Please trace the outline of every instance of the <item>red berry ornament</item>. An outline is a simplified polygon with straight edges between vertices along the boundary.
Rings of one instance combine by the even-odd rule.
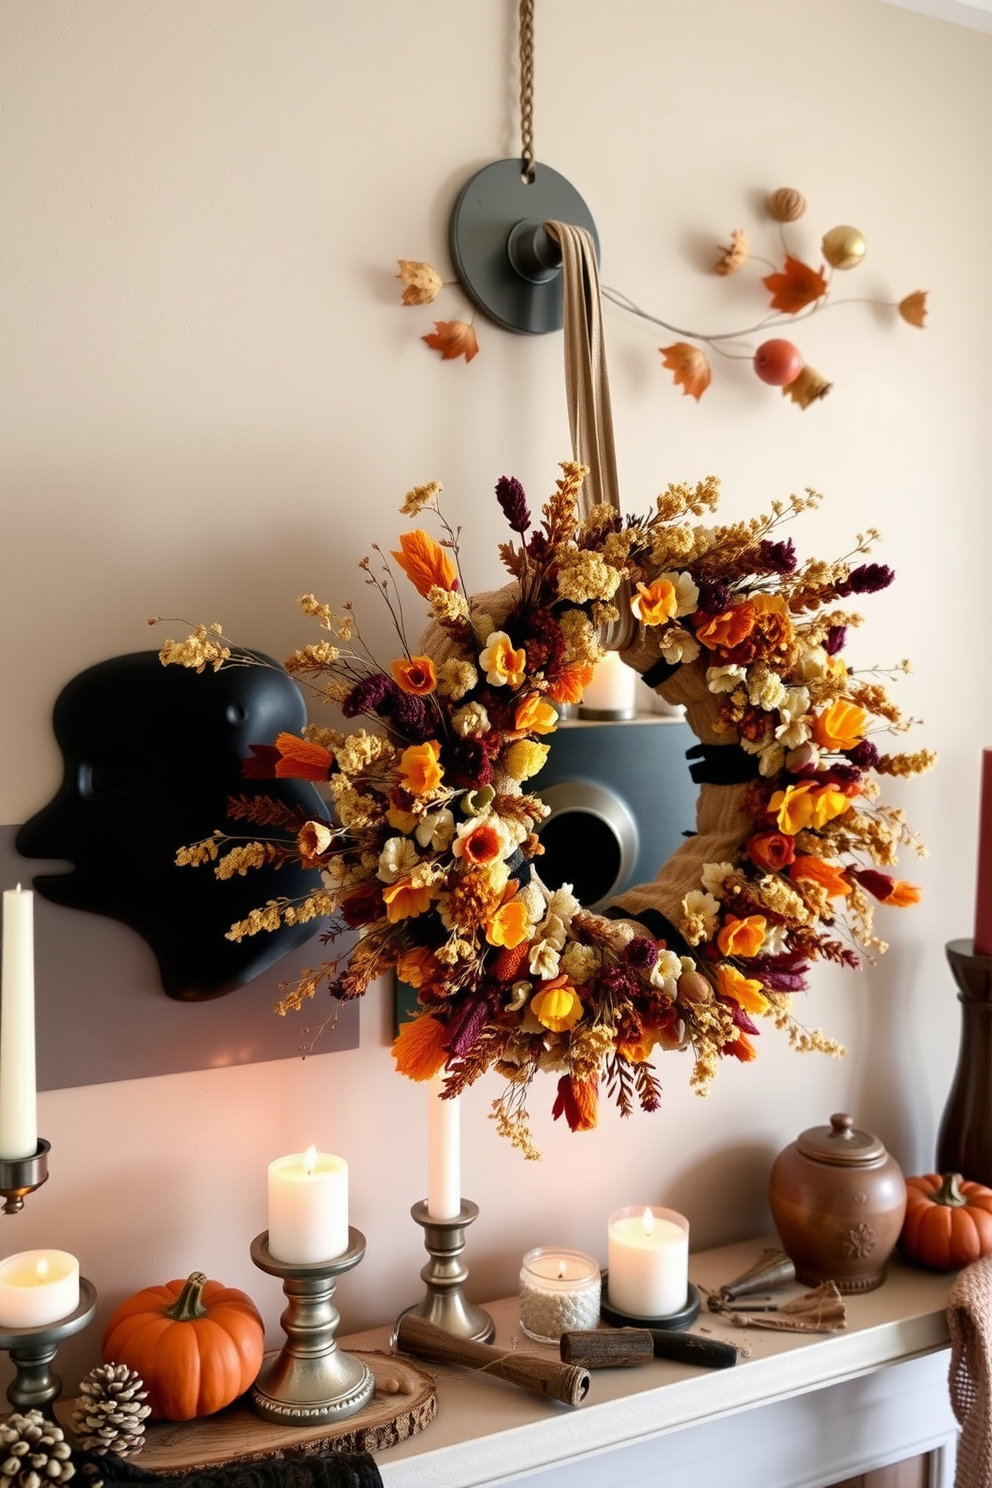
[[[754,355],[753,364],[757,376],[764,382],[773,386],[785,387],[795,381],[804,366],[803,358],[797,347],[786,339],[771,339],[761,344]]]

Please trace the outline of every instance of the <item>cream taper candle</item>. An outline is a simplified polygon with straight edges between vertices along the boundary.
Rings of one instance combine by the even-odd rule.
[[[444,1088],[443,1078],[437,1077],[428,1083],[428,1177],[427,1210],[429,1219],[448,1220],[457,1218],[461,1211],[460,1170],[460,1115],[458,1098],[442,1099],[441,1094]]]
[[[35,1045],[35,998],[34,975],[33,892],[16,889],[3,891],[2,964],[0,968],[0,1159],[15,1160],[34,1156],[38,1146]]]

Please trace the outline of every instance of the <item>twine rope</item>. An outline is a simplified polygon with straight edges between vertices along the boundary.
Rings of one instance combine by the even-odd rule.
[[[520,0],[519,13],[520,126],[524,181],[533,183],[536,172],[536,160],[534,142],[534,16],[535,0]]]

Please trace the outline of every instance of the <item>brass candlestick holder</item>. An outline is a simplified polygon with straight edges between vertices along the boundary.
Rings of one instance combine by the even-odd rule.
[[[412,1218],[425,1230],[425,1245],[431,1260],[419,1273],[426,1284],[425,1297],[421,1302],[405,1310],[397,1324],[406,1316],[422,1317],[453,1336],[486,1344],[495,1336],[495,1324],[489,1314],[466,1300],[462,1291],[469,1273],[460,1258],[465,1246],[465,1230],[479,1215],[478,1205],[463,1197],[459,1215],[451,1219],[435,1219],[429,1215],[426,1201],[420,1201],[411,1208]]]
[[[80,1299],[77,1308],[66,1317],[46,1325],[12,1330],[0,1329],[0,1349],[7,1351],[16,1370],[15,1377],[7,1387],[6,1396],[16,1411],[36,1409],[53,1418],[53,1406],[61,1394],[62,1382],[50,1367],[61,1342],[84,1328],[91,1320],[95,1312],[97,1295],[95,1287],[85,1277],[80,1277]]]
[[[40,1187],[48,1178],[47,1160],[50,1149],[50,1142],[39,1138],[36,1152],[29,1157],[14,1159],[0,1159],[0,1193],[6,1199],[1,1212],[13,1215],[22,1209],[25,1196]]]
[[[332,1300],[338,1276],[356,1267],[365,1255],[365,1236],[349,1227],[349,1249],[339,1256],[315,1263],[287,1263],[272,1256],[268,1246],[268,1230],[257,1236],[251,1246],[251,1259],[260,1270],[280,1278],[289,1304],[279,1319],[288,1340],[279,1353],[267,1354],[251,1393],[253,1409],[265,1420],[286,1425],[309,1425],[331,1423],[348,1418],[364,1408],[375,1391],[375,1376],[363,1361],[339,1349],[334,1338],[341,1318]]]

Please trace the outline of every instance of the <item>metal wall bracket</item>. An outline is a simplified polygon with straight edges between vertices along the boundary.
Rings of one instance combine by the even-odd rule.
[[[449,227],[450,250],[456,274],[467,295],[480,311],[507,331],[541,335],[563,326],[563,288],[560,248],[543,227],[548,220],[565,222],[589,230],[599,257],[599,243],[593,219],[583,199],[563,176],[538,162],[533,182],[526,181],[524,161],[509,158],[484,167],[465,184],[453,207]]]

